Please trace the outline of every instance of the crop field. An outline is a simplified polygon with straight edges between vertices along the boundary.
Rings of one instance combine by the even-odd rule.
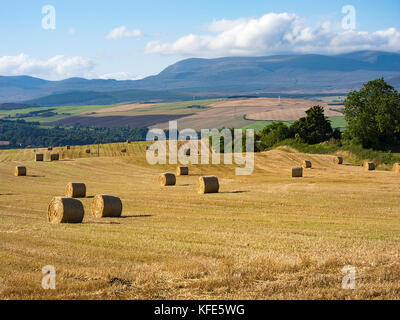
[[[160,188],[156,179],[161,172],[175,172],[175,165],[148,165],[145,156],[147,142],[139,143],[101,145],[98,157],[97,146],[73,147],[69,150],[56,148],[52,152],[60,152],[60,161],[33,162],[34,150],[0,150],[0,298],[5,299],[331,299],[400,299],[400,229],[399,190],[400,174],[380,169],[368,172],[345,161],[344,165],[334,165],[332,156],[302,154],[286,147],[255,155],[255,170],[251,176],[234,175],[236,165],[189,165],[189,176],[179,176],[175,186]],[[86,214],[82,224],[49,224],[46,219],[47,206],[53,196],[64,195],[67,182],[85,182],[88,196],[82,200]],[[96,219],[89,214],[92,197],[98,194],[107,194],[120,197],[123,204],[122,217]],[[202,175],[217,175],[220,183],[220,192],[215,194],[197,194],[196,181]],[[56,290],[44,290],[41,285],[43,266],[52,265],[56,270]],[[347,264],[356,269],[356,286],[354,290],[342,289],[343,269]],[[291,178],[290,169],[306,159],[312,161],[313,169],[305,169],[303,178]],[[27,166],[27,177],[14,177],[15,165]],[[42,150],[47,161],[50,152]],[[127,153],[121,153],[121,148],[127,148]],[[93,152],[85,154],[87,147]]]
[[[55,115],[47,117],[36,116],[22,118],[27,121],[37,121],[44,125],[74,125],[78,123],[82,125],[115,127],[116,126],[147,127],[167,129],[170,121],[179,119],[179,129],[190,128],[196,130],[229,127],[242,128],[240,127],[260,129],[272,121],[282,121],[290,123],[305,115],[305,111],[312,106],[319,104],[325,108],[325,115],[334,120],[332,126],[342,128],[346,126],[343,120],[343,115],[340,111],[341,106],[330,106],[325,102],[300,99],[283,99],[279,100],[275,98],[251,98],[241,99],[217,99],[199,100],[165,103],[127,104],[103,106],[66,106],[52,108]],[[18,113],[25,114],[34,111],[51,109],[51,107],[34,108],[11,110],[0,110],[0,117],[14,116]]]

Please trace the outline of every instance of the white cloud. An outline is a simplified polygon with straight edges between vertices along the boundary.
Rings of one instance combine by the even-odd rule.
[[[27,75],[53,80],[58,80],[73,77],[89,77],[92,75],[92,71],[95,66],[94,62],[92,60],[78,56],[74,57],[66,57],[62,55],[58,55],[48,59],[36,59],[22,53],[20,55],[14,56],[6,56],[0,57],[0,75],[6,76]]]
[[[106,38],[112,40],[110,39],[130,38],[140,38],[142,35],[142,33],[140,29],[134,29],[130,30],[125,27],[127,26],[122,26],[115,28],[109,32],[106,36]]]
[[[143,76],[139,76],[131,73],[129,72],[114,72],[116,73],[105,74],[100,76],[99,78],[102,79],[107,79],[124,80],[138,80],[143,78]]]
[[[258,18],[243,18],[235,20],[215,20],[208,25],[208,33],[200,35],[192,34],[185,35],[173,42],[150,41],[146,44],[146,53],[177,54],[187,56],[213,57],[230,56],[256,56],[291,52],[298,53],[322,53],[331,54],[347,52],[358,50],[377,50],[400,51],[400,32],[395,28],[371,32],[367,32],[352,30],[345,30],[336,25],[326,22],[316,27],[309,27],[298,15],[286,13],[270,13]]]

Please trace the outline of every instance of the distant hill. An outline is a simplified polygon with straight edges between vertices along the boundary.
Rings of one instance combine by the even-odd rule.
[[[156,91],[164,91],[175,92],[186,92],[192,95],[256,95],[272,93],[301,94],[326,93],[339,92],[344,93],[360,87],[367,81],[381,77],[399,89],[400,85],[400,53],[394,53],[371,51],[360,51],[351,53],[332,56],[312,54],[294,55],[280,55],[264,57],[232,57],[213,59],[203,59],[193,58],[180,61],[168,67],[159,74],[140,80],[119,81],[115,80],[89,80],[81,78],[72,78],[59,81],[49,81],[26,76],[8,77],[0,77],[0,102],[36,101],[35,99],[47,96],[46,101],[60,101],[59,98],[68,98],[78,104],[89,103],[79,99],[93,100],[97,103],[107,103],[111,101],[132,102],[138,99],[121,101],[125,98],[130,98],[141,93],[127,93],[131,90],[145,90]],[[84,91],[88,93],[79,95],[77,91]]]
[[[34,104],[44,106],[80,105],[98,105],[113,104],[127,102],[137,103],[150,102],[164,102],[182,100],[186,100],[190,98],[188,95],[176,93],[160,91],[138,90],[131,90],[107,92],[85,91],[73,91],[65,93],[51,95],[28,101],[26,103]]]

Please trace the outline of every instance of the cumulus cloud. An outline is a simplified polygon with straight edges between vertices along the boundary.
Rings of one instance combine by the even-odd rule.
[[[130,30],[125,26],[121,26],[116,28],[115,28],[109,32],[106,36],[106,38],[111,40],[115,39],[128,38],[140,38],[142,35],[142,33],[140,29],[134,29]]]
[[[206,34],[189,34],[182,37],[173,42],[152,41],[147,43],[145,52],[176,55],[209,57],[230,56],[256,56],[291,52],[298,53],[322,53],[331,54],[348,52],[356,50],[375,50],[396,51],[400,50],[400,32],[395,28],[370,32],[366,32],[354,30],[347,30],[327,22],[315,27],[310,27],[298,15],[286,13],[270,13],[258,18],[230,20],[215,20],[208,25]]]
[[[89,77],[92,75],[92,71],[95,66],[94,62],[89,59],[77,56],[75,57],[66,57],[62,55],[58,55],[48,59],[35,59],[23,53],[16,56],[6,56],[0,57],[0,75],[6,76],[27,75],[53,80],[57,80],[72,77]]]
[[[129,72],[114,72],[116,73],[105,74],[100,76],[99,78],[102,79],[106,79],[123,80],[138,80],[143,78],[143,76],[139,76],[131,73]]]

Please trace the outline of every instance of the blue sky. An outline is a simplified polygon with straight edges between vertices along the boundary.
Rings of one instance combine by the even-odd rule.
[[[158,73],[168,65],[187,57],[214,57],[240,55],[258,56],[285,53],[303,53],[307,52],[331,54],[366,49],[400,51],[400,0],[372,1],[368,0],[346,1],[321,0],[239,1],[214,0],[188,1],[128,1],[124,0],[104,1],[47,0],[43,1],[21,0],[2,0],[2,9],[0,13],[0,75],[28,74],[49,79],[60,79],[72,76],[97,77],[129,79]],[[53,5],[56,11],[56,30],[42,29],[42,7],[46,5]],[[343,30],[342,20],[345,15],[341,12],[344,5],[354,5],[356,21],[355,29]],[[107,37],[113,29],[115,35]]]

